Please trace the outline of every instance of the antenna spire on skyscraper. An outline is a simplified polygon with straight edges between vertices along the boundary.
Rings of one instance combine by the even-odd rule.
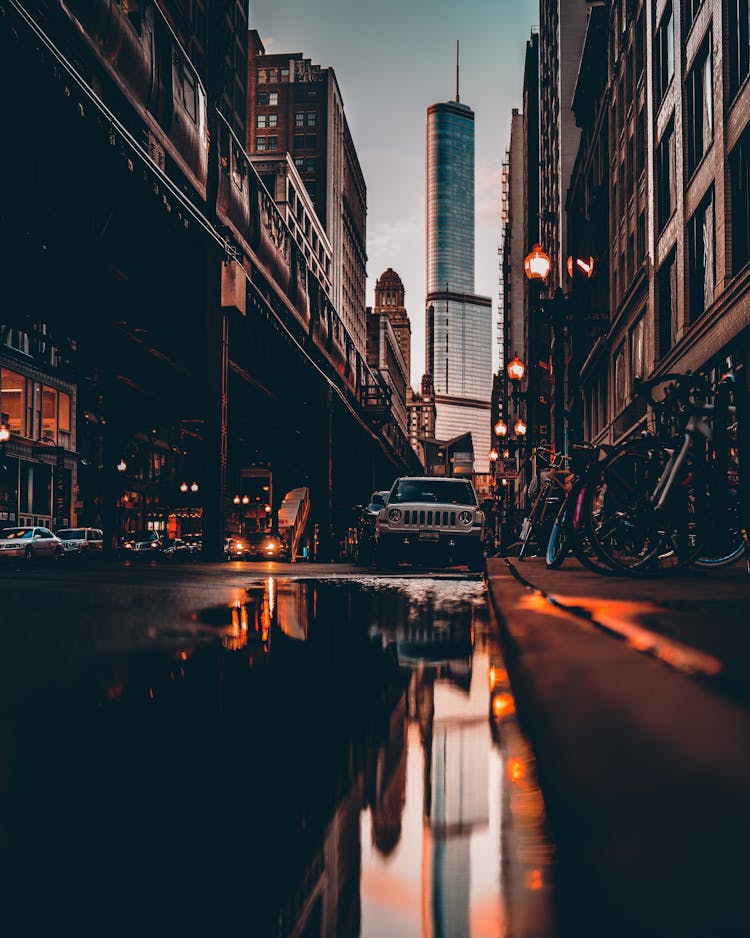
[[[456,103],[460,103],[459,84],[459,41],[457,38],[456,45]]]

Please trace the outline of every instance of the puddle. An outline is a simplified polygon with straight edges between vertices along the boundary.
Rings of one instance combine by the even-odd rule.
[[[552,936],[552,850],[545,836],[544,805],[535,778],[533,754],[517,726],[513,694],[495,636],[489,626],[482,580],[410,577],[304,580],[269,578],[255,581],[228,603],[199,610],[193,616],[200,642],[171,633],[157,650],[109,656],[77,673],[75,680],[0,711],[0,856],[3,868],[0,909],[3,919],[28,935],[69,924],[80,934],[174,933],[178,930],[284,936],[473,936]]]

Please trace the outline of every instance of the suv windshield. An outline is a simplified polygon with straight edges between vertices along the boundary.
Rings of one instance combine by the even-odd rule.
[[[471,486],[466,482],[455,480],[414,479],[398,481],[390,499],[390,504],[405,503],[433,503],[475,506],[476,500]]]
[[[67,530],[61,530],[57,532],[59,537],[63,540],[85,540],[85,529],[69,529]]]

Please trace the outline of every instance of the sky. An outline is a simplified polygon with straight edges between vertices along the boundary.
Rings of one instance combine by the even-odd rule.
[[[493,299],[493,369],[497,364],[496,329],[501,163],[509,141],[511,108],[520,107],[525,47],[532,25],[538,24],[538,0],[355,0],[250,0],[250,26],[258,30],[267,52],[301,52],[315,64],[334,67],[347,118],[367,186],[367,305],[373,305],[375,280],[390,266],[399,273],[406,289],[406,307],[412,324],[412,385],[418,389],[424,367],[425,225],[425,154],[426,112],[430,104],[455,98],[455,41],[460,40],[460,99],[475,111],[475,292]]]

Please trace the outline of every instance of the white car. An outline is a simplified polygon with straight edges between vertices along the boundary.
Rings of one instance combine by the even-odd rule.
[[[103,532],[99,529],[82,527],[78,528],[59,529],[56,533],[63,543],[64,550],[66,556],[78,556],[84,558],[91,556],[100,556],[103,551]]]
[[[401,560],[423,563],[465,564],[473,571],[481,571],[484,565],[483,540],[485,517],[479,508],[475,490],[471,482],[460,478],[428,477],[405,477],[397,480],[390,492],[385,506],[378,515],[376,526],[376,565],[381,568],[391,566]]]
[[[55,559],[61,558],[64,553],[63,542],[47,528],[36,526],[24,526],[22,527],[7,527],[0,529],[0,559],[15,559],[30,560],[42,558]]]

